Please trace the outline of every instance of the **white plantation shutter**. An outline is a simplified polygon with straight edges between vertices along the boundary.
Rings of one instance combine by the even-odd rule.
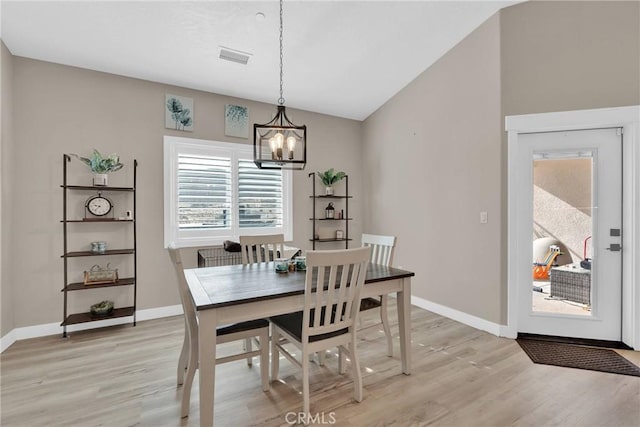
[[[239,241],[239,235],[284,234],[286,240],[292,240],[292,198],[291,171],[258,169],[252,160],[252,145],[192,139],[170,136],[164,136],[165,203],[164,228],[165,247],[172,243],[180,247],[191,247],[219,245],[226,240]]]
[[[278,170],[258,169],[252,160],[239,159],[238,164],[238,196],[239,228],[260,228],[283,227],[283,185],[282,172]]]
[[[231,229],[233,216],[232,209],[232,171],[231,158],[216,157],[197,155],[179,154],[178,159],[178,223],[180,229]]]

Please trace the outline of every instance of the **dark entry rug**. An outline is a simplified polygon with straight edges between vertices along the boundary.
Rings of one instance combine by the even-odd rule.
[[[539,340],[518,338],[517,342],[534,363],[551,365],[612,373],[617,374],[635,376],[640,376],[640,368],[617,353],[613,350]]]

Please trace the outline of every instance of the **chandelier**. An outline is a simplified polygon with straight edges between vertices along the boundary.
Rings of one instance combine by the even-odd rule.
[[[264,124],[254,124],[254,162],[260,169],[286,169],[301,170],[305,168],[306,162],[306,125],[297,126],[287,117],[283,94],[283,0],[280,0],[280,25],[279,29],[280,35],[279,41],[280,45],[280,96],[278,100],[277,113],[272,120]]]

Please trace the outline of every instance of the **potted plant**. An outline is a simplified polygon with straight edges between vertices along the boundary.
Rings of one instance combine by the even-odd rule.
[[[72,154],[72,155],[88,165],[92,173],[94,174],[93,179],[93,185],[98,186],[107,186],[107,174],[119,170],[123,167],[123,164],[119,162],[119,156],[115,153],[106,157],[101,154],[98,150],[94,149],[90,158],[82,157],[76,154]]]
[[[324,172],[317,172],[318,177],[320,178],[322,182],[325,186],[325,195],[333,195],[333,185],[343,179],[346,175],[346,173],[341,171],[337,172],[332,167]]]

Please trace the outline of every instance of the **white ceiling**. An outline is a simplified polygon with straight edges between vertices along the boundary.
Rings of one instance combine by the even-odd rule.
[[[10,51],[16,55],[274,104],[279,99],[279,6],[275,1],[159,1],[75,1],[3,1],[1,5],[1,36]],[[349,118],[363,120],[499,9],[519,1],[288,1],[284,1],[284,96],[285,106]],[[219,60],[219,45],[253,54],[247,65]],[[255,17],[260,11],[267,17],[261,21]]]

